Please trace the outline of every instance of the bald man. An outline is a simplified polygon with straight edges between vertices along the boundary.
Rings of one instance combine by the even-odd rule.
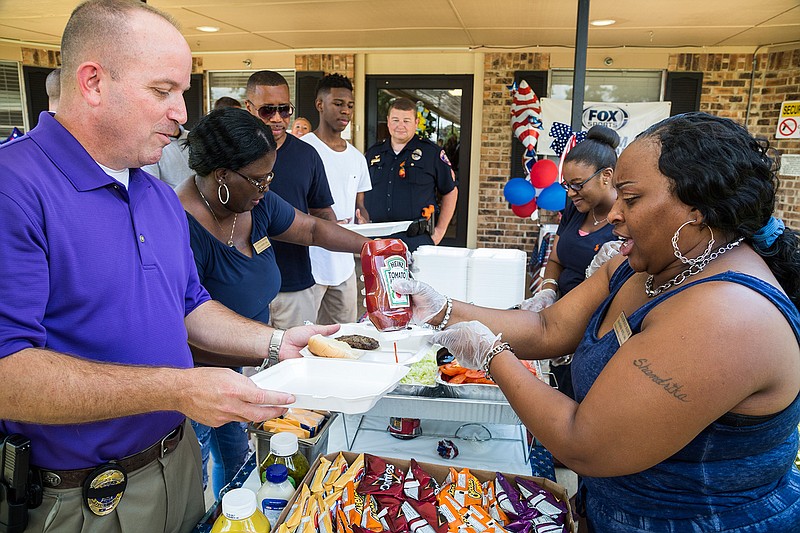
[[[46,93],[48,96],[48,111],[55,113],[57,110],[60,98],[60,78],[61,70],[60,68],[56,68],[47,75],[45,85]]]
[[[227,422],[265,420],[284,413],[282,406],[293,401],[292,395],[259,389],[251,380],[226,368],[195,368],[187,342],[220,355],[217,364],[228,366],[256,365],[296,356],[313,333],[332,334],[337,327],[305,327],[283,332],[240,317],[212,300],[199,282],[191,249],[186,214],[171,188],[138,168],[158,161],[177,125],[187,121],[183,93],[189,88],[192,60],[190,48],[168,16],[135,0],[91,0],[74,9],[62,39],[62,93],[57,115],[41,113],[37,127],[19,141],[0,146],[0,274],[0,434],[19,434],[30,440],[31,462],[41,473],[45,488],[43,505],[28,511],[28,525],[17,523],[18,530],[67,532],[190,531],[204,513],[199,448],[186,416],[215,427]]]

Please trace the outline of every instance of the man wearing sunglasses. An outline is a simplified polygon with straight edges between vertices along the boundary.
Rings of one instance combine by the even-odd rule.
[[[312,146],[287,133],[294,107],[291,103],[288,83],[279,73],[266,70],[253,73],[247,83],[245,104],[248,111],[262,120],[271,130],[278,147],[276,162],[273,169],[275,177],[270,186],[271,190],[301,212],[336,222],[336,217],[332,208],[333,200],[322,160]],[[317,322],[317,307],[314,296],[314,281],[308,247],[275,241],[273,245],[282,280],[280,292],[270,305],[271,325],[282,329],[302,325],[304,321]]]

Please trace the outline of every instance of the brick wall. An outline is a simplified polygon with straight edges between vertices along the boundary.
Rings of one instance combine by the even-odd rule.
[[[323,71],[326,75],[335,73],[346,76],[352,81],[354,78],[354,54],[314,54],[312,55],[295,55],[295,69],[298,71]]]
[[[760,53],[756,55],[756,65],[753,73],[753,54],[677,54],[670,56],[668,70],[704,72],[700,110],[720,116],[731,118],[747,125],[748,129],[755,135],[766,138],[780,154],[800,154],[800,140],[774,139],[781,105],[784,100],[800,100],[800,47],[785,51]],[[787,224],[796,229],[800,228],[800,176],[780,176],[780,185],[776,209],[776,216],[783,218]],[[750,113],[748,118],[748,102]]]
[[[514,81],[514,72],[518,70],[548,70],[550,65],[550,54],[534,53],[486,53],[483,96],[484,106],[481,128],[477,241],[477,247],[502,248],[518,248],[530,253],[535,248],[538,235],[538,225],[529,218],[522,219],[514,215],[503,196],[503,188],[511,176],[511,140],[510,110],[512,101],[508,88]],[[542,222],[554,222],[551,216],[542,218]]]

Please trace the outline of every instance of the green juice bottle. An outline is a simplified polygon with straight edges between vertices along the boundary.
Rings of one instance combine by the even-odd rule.
[[[309,462],[299,451],[298,437],[295,434],[287,432],[279,432],[272,436],[270,440],[270,453],[259,466],[260,479],[262,484],[266,482],[266,468],[273,464],[281,464],[285,465],[289,473],[289,480],[295,488],[299,486],[301,482],[308,472],[310,468]]]

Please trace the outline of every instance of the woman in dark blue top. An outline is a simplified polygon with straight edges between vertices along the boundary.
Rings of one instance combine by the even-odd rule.
[[[586,269],[605,242],[617,240],[612,232],[613,228],[606,218],[617,197],[616,191],[611,183],[617,160],[616,148],[620,141],[619,134],[607,127],[596,124],[587,133],[586,139],[575,146],[565,157],[563,168],[563,185],[569,199],[563,213],[544,273],[544,281],[539,292],[521,305],[524,310],[540,311],[568,293],[586,278]],[[551,372],[555,386],[570,398],[574,398],[570,365],[571,355],[551,361]]]
[[[668,118],[643,132],[620,156],[613,179],[619,197],[607,217],[623,242],[619,254],[559,301],[541,312],[489,310],[454,301],[446,328],[431,339],[449,348],[463,366],[487,369],[527,427],[558,459],[585,478],[587,513],[591,531],[632,533],[655,532],[800,532],[800,473],[796,466],[800,400],[800,237],[774,216],[777,181],[767,141],[755,139],[735,121],[702,113],[689,113]],[[572,352],[575,401],[530,376],[517,358],[546,358]],[[440,309],[429,322],[439,324],[445,318],[438,295],[429,287],[408,282],[394,290],[412,295],[415,315],[432,316],[426,308]]]
[[[337,251],[359,252],[367,239],[336,224],[300,212],[269,190],[276,153],[276,145],[270,129],[260,120],[242,109],[227,108],[213,111],[201,120],[188,136],[189,165],[197,174],[182,183],[176,190],[189,220],[191,243],[200,280],[213,298],[245,317],[267,323],[269,319],[269,304],[279,291],[281,278],[271,243],[273,239],[304,245],[316,245]],[[210,452],[214,459],[213,488],[215,496],[231,480],[246,459],[249,449],[244,425],[236,421],[214,428],[191,421],[200,442],[203,461],[203,483],[207,485],[207,463]],[[192,350],[196,364],[219,362],[221,355],[207,353],[193,345]],[[234,356],[226,356],[232,367],[239,364]]]

